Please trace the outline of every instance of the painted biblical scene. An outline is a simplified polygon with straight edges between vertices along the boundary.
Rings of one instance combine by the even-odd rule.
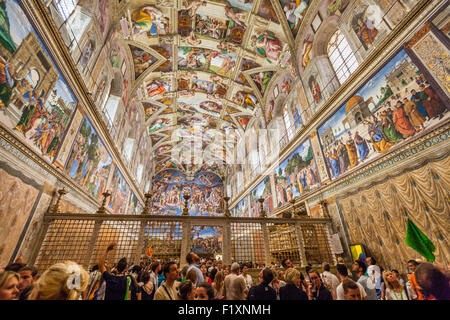
[[[450,114],[444,102],[440,99],[435,90],[404,50],[402,50],[379,71],[323,124],[319,127],[318,131],[328,169],[333,179],[388,151],[395,146],[421,134],[428,129],[447,119]]]
[[[261,210],[260,209],[260,203],[257,201],[261,198],[264,198],[263,206],[267,216],[273,211],[273,201],[270,183],[270,177],[267,175],[261,183],[250,192],[250,203],[251,217],[260,217]]]
[[[148,69],[151,65],[157,61],[157,59],[156,58],[146,51],[138,47],[131,45],[130,44],[130,48],[133,60],[135,73],[135,79],[138,79],[141,74]]]
[[[210,63],[211,57],[211,50],[203,48],[189,47],[184,47],[180,46],[178,49],[178,68],[181,70],[187,70],[206,71]]]
[[[184,47],[180,46],[178,49],[178,66],[180,70],[205,71],[217,74],[226,77],[230,77],[233,69],[237,63],[237,57],[228,53],[222,53],[218,51],[194,47]]]
[[[178,103],[177,105],[178,111],[183,111],[191,113],[192,112],[196,113],[200,113],[208,115],[215,117],[219,117],[223,107],[220,103],[211,100],[207,100],[199,96],[180,96],[178,99]]]
[[[48,161],[52,161],[58,152],[76,107],[77,102],[58,69],[17,2],[12,0],[0,1],[0,14],[2,23],[0,29],[0,123],[26,144]]]
[[[102,193],[106,191],[107,183],[112,164],[112,159],[89,120],[84,117],[77,135],[74,142],[64,170],[67,174],[91,194],[95,199],[102,200]]]
[[[188,207],[189,215],[194,216],[219,216],[223,215],[223,182],[217,175],[211,172],[200,172],[196,174],[192,180],[187,179],[183,173],[174,169],[169,169],[161,172],[156,175],[152,188],[153,197],[152,200],[152,214],[159,215],[175,215],[180,216],[185,205],[184,195],[189,193]]]
[[[294,38],[296,37],[299,27],[307,11],[308,7],[310,3],[310,0],[279,0],[281,6],[283,10],[287,20],[289,27],[293,34]]]
[[[237,116],[236,119],[238,122],[242,127],[244,131],[246,130],[247,126],[251,119],[251,116]]]
[[[108,206],[114,214],[126,214],[127,207],[129,196],[130,188],[117,166],[115,166],[111,183],[110,188],[111,192],[110,201]]]
[[[250,75],[250,76],[254,82],[262,96],[263,97],[270,82],[270,81],[275,73],[274,71],[262,71]]]
[[[223,228],[218,226],[194,225],[191,229],[191,250],[197,254],[202,258],[209,259],[214,259],[218,256],[222,255]]]
[[[306,140],[277,167],[274,171],[275,185],[278,202],[278,207],[282,206],[291,200],[307,193],[320,185],[319,175],[312,148],[309,140]]]
[[[128,210],[128,214],[132,214],[136,215],[141,213],[143,209],[142,205],[138,198],[136,196],[133,191],[131,191],[130,200],[129,202],[127,212]]]
[[[149,37],[154,36],[159,36],[168,34],[170,32],[169,25],[169,18],[159,9],[153,6],[145,6],[135,11],[131,14],[132,26],[132,35],[135,37],[141,35],[145,35]]]
[[[249,207],[248,200],[247,196],[237,203],[232,212],[235,217],[249,217]]]

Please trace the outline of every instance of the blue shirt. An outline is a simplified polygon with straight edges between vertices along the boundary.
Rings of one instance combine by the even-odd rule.
[[[198,265],[192,264],[188,266],[187,272],[188,272],[192,269],[194,269],[196,273],[197,277],[195,285],[196,286],[200,283],[205,281],[202,273]]]

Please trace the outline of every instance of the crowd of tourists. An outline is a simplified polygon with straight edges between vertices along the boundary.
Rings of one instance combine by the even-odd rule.
[[[110,244],[97,263],[89,272],[77,263],[70,261],[54,264],[41,274],[34,267],[18,261],[0,269],[0,300],[450,300],[450,280],[449,271],[432,263],[409,260],[406,265],[410,273],[403,279],[397,270],[383,270],[372,256],[357,260],[347,266],[340,257],[336,266],[336,275],[328,263],[323,263],[319,271],[308,264],[305,274],[297,269],[290,259],[284,259],[280,265],[273,263],[269,266],[235,262],[230,265],[224,265],[221,260],[210,260],[202,259],[192,251],[186,257],[186,264],[181,268],[175,260],[164,263],[156,261],[129,266],[126,258],[120,259],[116,264],[109,266],[106,260],[108,253],[115,249],[116,244]],[[249,267],[259,271],[258,280],[254,279],[249,273]]]

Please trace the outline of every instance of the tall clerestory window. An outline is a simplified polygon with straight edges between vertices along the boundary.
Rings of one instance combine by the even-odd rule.
[[[352,50],[349,45],[347,40],[340,30],[337,30],[333,35],[329,41],[327,50],[329,58],[338,79],[340,84],[344,83],[349,76],[358,68],[359,64]]]
[[[294,132],[293,128],[294,124],[291,121],[288,110],[287,105],[285,105],[283,109],[283,118],[287,133],[288,137],[289,142],[290,141],[292,140],[294,136]]]
[[[56,0],[56,6],[60,14],[64,22],[68,19],[75,9],[77,5],[78,0]]]

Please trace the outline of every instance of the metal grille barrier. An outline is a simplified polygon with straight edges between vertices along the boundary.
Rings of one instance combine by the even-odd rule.
[[[41,272],[55,263],[70,260],[89,268],[95,265],[110,243],[115,242],[118,246],[106,257],[110,266],[123,257],[135,264],[148,259],[150,253],[152,260],[158,259],[163,262],[175,261],[184,265],[186,254],[193,248],[192,226],[215,226],[223,232],[220,236],[224,264],[229,264],[234,261],[268,265],[272,262],[280,263],[283,258],[290,258],[294,263],[304,266],[308,263],[317,264],[324,262],[334,263],[335,258],[331,249],[328,229],[330,223],[329,219],[294,218],[290,219],[274,218],[197,217],[191,216],[113,215],[101,214],[50,214],[45,216],[41,243],[37,247],[36,260],[32,261]]]

